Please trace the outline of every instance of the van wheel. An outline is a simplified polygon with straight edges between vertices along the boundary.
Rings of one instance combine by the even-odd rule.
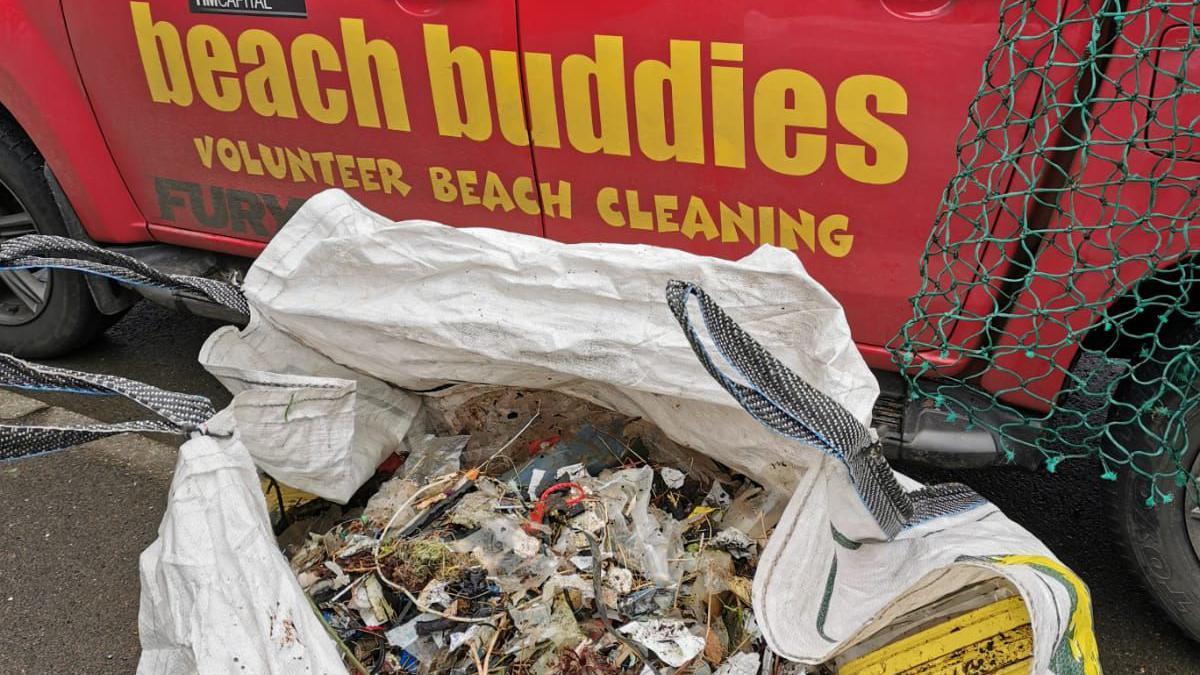
[[[89,343],[122,315],[106,316],[97,309],[83,276],[79,273],[62,270],[32,269],[0,272],[0,351],[24,357],[46,358],[62,355]],[[0,119],[0,240],[36,233],[69,236],[42,172],[44,161],[30,140],[17,128]]]
[[[1116,468],[1118,478],[1107,486],[1107,506],[1109,518],[1129,563],[1158,606],[1192,639],[1200,641],[1200,498],[1191,480],[1181,486],[1173,481],[1159,479],[1153,507],[1148,505],[1150,481],[1127,468]],[[1167,428],[1167,416],[1149,412],[1136,419],[1132,410],[1159,396],[1165,378],[1178,380],[1179,373],[1163,372],[1173,357],[1192,350],[1200,357],[1200,326],[1174,327],[1168,324],[1142,368],[1136,369],[1116,398],[1118,402],[1131,407],[1128,411],[1121,405],[1110,417],[1116,447],[1109,449],[1114,457],[1125,456],[1129,449],[1155,449],[1162,444],[1155,440],[1172,431]],[[1186,412],[1185,424],[1187,448],[1177,465],[1170,452],[1133,457],[1138,467],[1149,473],[1170,474],[1180,465],[1194,477],[1200,476],[1200,405]],[[1184,403],[1179,392],[1169,389],[1159,402],[1166,410],[1175,411]],[[1192,394],[1200,385],[1200,376],[1190,372]],[[1164,504],[1163,491],[1169,496]]]

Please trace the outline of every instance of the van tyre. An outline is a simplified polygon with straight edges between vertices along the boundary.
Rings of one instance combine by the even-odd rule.
[[[89,343],[122,315],[105,316],[96,308],[84,277],[79,273],[62,270],[24,270],[17,272],[4,272],[0,282],[0,351],[28,358],[48,358],[63,355]],[[69,236],[43,173],[44,160],[28,138],[10,120],[0,119],[0,240],[34,233]]]
[[[1150,489],[1149,480],[1127,469],[1116,468],[1117,480],[1107,483],[1107,509],[1110,522],[1131,567],[1160,608],[1192,639],[1200,641],[1200,507],[1195,490],[1168,480],[1158,480],[1159,493],[1154,506],[1147,506]],[[1164,367],[1171,359],[1187,350],[1200,351],[1200,327],[1192,325],[1186,327],[1167,324],[1150,356],[1118,392],[1117,401],[1135,408],[1159,395]],[[1160,434],[1166,430],[1165,418],[1146,414],[1139,420],[1131,420],[1133,413],[1113,409],[1114,456],[1124,455],[1120,448],[1147,448],[1153,446],[1152,434],[1142,430],[1141,424]],[[1200,467],[1200,406],[1187,412],[1186,421],[1188,447],[1179,464],[1195,475]],[[1139,467],[1148,472],[1170,475],[1177,466],[1168,451],[1149,457],[1135,457]],[[1166,392],[1162,401],[1168,409],[1176,410],[1182,402],[1178,393]],[[1170,501],[1164,504],[1161,491],[1170,493]]]

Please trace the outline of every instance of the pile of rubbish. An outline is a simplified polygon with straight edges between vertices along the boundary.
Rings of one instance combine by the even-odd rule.
[[[359,673],[686,673],[732,675],[759,673],[763,642],[751,608],[751,580],[775,510],[761,486],[667,440],[653,426],[557,393],[503,389],[487,391],[452,409],[407,438],[408,455],[387,464],[345,507],[319,500],[291,509],[292,522],[279,533],[292,568],[338,645],[349,671]]]

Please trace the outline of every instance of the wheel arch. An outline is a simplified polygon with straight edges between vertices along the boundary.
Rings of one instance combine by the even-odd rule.
[[[54,173],[92,238],[103,242],[130,243],[150,240],[145,218],[135,204],[113,160],[94,115],[76,66],[60,4],[57,0],[0,0],[0,43],[9,46],[0,52],[0,105],[5,115],[33,144]]]

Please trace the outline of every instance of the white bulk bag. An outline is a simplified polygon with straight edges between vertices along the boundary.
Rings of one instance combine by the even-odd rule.
[[[789,252],[767,246],[736,262],[652,247],[605,244],[567,244],[490,229],[456,229],[425,221],[390,222],[336,190],[313,197],[277,235],[254,265],[244,282],[253,317],[247,329],[221,328],[208,339],[200,360],[238,395],[230,415],[229,454],[243,449],[281,481],[343,501],[397,445],[413,416],[416,399],[396,387],[418,390],[458,382],[558,390],[655,423],[676,441],[700,450],[792,498],[761,560],[754,588],[755,611],[769,646],[786,658],[816,664],[844,652],[894,617],[983,578],[1003,576],[1014,584],[1028,604],[1035,632],[1035,672],[1087,672],[1097,667],[1086,588],[1028,533],[987,503],[880,534],[843,462],[766,429],[742,409],[702,366],[663,299],[668,280],[683,279],[703,288],[789,369],[866,425],[878,386],[854,346],[841,308]],[[192,450],[183,453],[160,539],[143,556],[143,672],[222,671],[241,646],[226,635],[244,626],[224,602],[203,601],[216,570],[252,579],[287,568],[281,554],[249,557],[221,538],[177,535],[192,511],[211,509],[211,518],[234,521],[246,535],[265,523],[265,512],[240,495],[222,508],[176,498],[177,492],[220,501],[210,488],[182,489],[197,481]],[[305,607],[291,584],[281,582],[245,599],[262,615],[278,604],[298,613]],[[301,634],[310,663],[324,663],[331,651],[327,637],[310,625]],[[262,647],[262,671],[285,672],[292,654]],[[275,634],[256,623],[248,639],[262,641]],[[253,396],[275,390],[269,401],[255,403]]]

